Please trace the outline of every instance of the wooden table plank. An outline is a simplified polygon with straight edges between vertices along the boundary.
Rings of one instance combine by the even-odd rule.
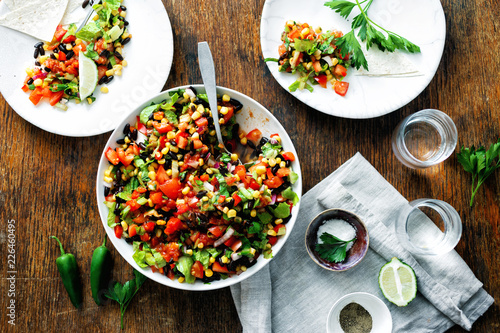
[[[469,209],[470,175],[464,172],[454,156],[438,166],[417,172],[401,165],[392,153],[390,141],[393,129],[406,116],[423,108],[435,108],[447,112],[455,122],[459,132],[459,145],[489,144],[498,138],[500,131],[500,58],[497,53],[500,42],[500,8],[495,0],[473,1],[442,0],[446,16],[447,36],[444,54],[436,75],[428,87],[413,101],[399,110],[379,118],[364,120],[341,119],[323,114],[304,105],[281,88],[271,75],[262,59],[259,36],[260,18],[264,0],[248,1],[222,1],[171,0],[163,2],[169,14],[174,33],[175,53],[171,74],[164,88],[201,82],[197,61],[197,42],[207,40],[213,52],[219,85],[234,89],[252,97],[270,110],[288,131],[301,159],[305,193],[358,151],[399,191],[409,200],[426,197],[444,200],[456,207],[464,222],[463,235],[457,250],[486,288],[497,300],[500,296],[500,245],[499,224],[500,174],[493,175],[477,194],[475,206]],[[101,242],[104,232],[98,215],[94,191],[97,162],[109,134],[88,138],[69,138],[47,133],[26,122],[0,96],[0,122],[3,126],[0,136],[0,235],[2,278],[0,283],[2,306],[6,305],[8,286],[5,249],[7,245],[7,221],[14,219],[16,223],[17,256],[16,305],[16,327],[7,324],[8,317],[2,314],[0,327],[7,327],[7,331],[57,331],[82,330],[119,332],[119,309],[115,302],[98,308],[91,298],[88,277],[92,252]],[[125,317],[126,331],[201,332],[242,332],[229,290],[194,293],[168,288],[148,280],[130,306]],[[73,310],[58,275],[54,261],[59,254],[55,243],[47,238],[53,234],[60,236],[67,250],[77,257],[84,285],[84,303],[81,310]],[[492,332],[500,330],[500,308],[496,304],[474,324],[474,332]],[[132,270],[110,245],[114,261],[114,278],[122,281],[131,278]],[[466,332],[455,326],[449,332]]]

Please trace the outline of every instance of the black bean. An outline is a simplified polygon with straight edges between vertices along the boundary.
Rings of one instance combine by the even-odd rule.
[[[28,86],[29,85],[33,84],[34,81],[31,77],[27,82]]]
[[[177,146],[177,144],[175,140],[173,139],[172,139],[169,141],[172,146]]]
[[[151,113],[148,118],[148,120],[152,120],[154,117],[154,113]]]
[[[123,22],[124,20],[124,26],[128,26],[129,24],[129,22],[128,21],[124,19]]]
[[[45,51],[43,47],[43,46],[39,47],[38,46],[39,53],[42,57],[43,56],[45,55]]]
[[[123,138],[121,139],[116,140],[116,143],[121,145],[124,144],[125,144],[125,140]]]
[[[286,59],[289,55],[289,51],[286,51],[280,56],[279,61]]]
[[[121,61],[124,59],[120,53],[119,52],[115,52],[114,54],[116,58],[120,60]]]
[[[100,36],[96,38],[96,42],[103,38],[104,37]]]
[[[121,5],[120,8],[122,11],[126,11],[127,9],[125,6]]]
[[[112,62],[108,62],[107,67],[108,69],[112,69],[113,67],[111,63]]]
[[[50,68],[45,67],[43,68],[47,73],[51,72]]]
[[[285,161],[286,167],[289,167],[291,163],[291,161],[289,160],[287,160]]]
[[[57,48],[56,48],[52,51],[55,53],[59,53],[59,49]]]
[[[36,47],[33,55],[35,59],[38,58],[39,53],[39,49],[37,48]]]
[[[76,45],[77,44],[73,41],[72,40],[71,44],[74,48]]]
[[[51,59],[57,60],[57,58],[56,58],[54,53],[53,52],[50,56]]]
[[[199,98],[197,98],[193,103],[197,105],[201,104],[206,108],[210,108],[209,103],[208,103],[205,101]]]
[[[105,83],[107,84],[111,82],[114,78],[114,76],[112,75],[108,77],[107,78]]]
[[[34,47],[34,48],[38,48],[43,46],[44,44],[44,42],[39,42],[35,44]]]
[[[98,82],[99,85],[105,84],[107,82],[108,78],[105,74]]]
[[[85,0],[82,4],[82,8],[87,8],[85,7],[89,4],[89,0]]]
[[[255,144],[251,141],[249,140],[247,140],[247,144],[250,148],[255,150],[256,148]]]
[[[195,96],[197,95],[197,91],[194,87],[190,86],[189,85],[189,89],[193,91],[192,92],[196,95]]]
[[[150,156],[146,153],[140,153],[139,157],[140,156],[143,160],[145,160]]]
[[[116,178],[119,182],[122,178],[122,171],[118,168],[116,172]]]
[[[137,141],[138,133],[137,129],[134,129],[131,134],[132,135],[132,139],[135,141],[136,139]]]
[[[68,60],[72,58],[75,54],[73,50],[69,51],[66,55],[66,59]]]
[[[104,196],[108,196],[110,192],[110,187],[106,186],[104,186]]]
[[[68,52],[65,45],[63,44],[59,44],[58,49],[59,47],[59,50],[65,53],[66,53]]]
[[[170,156],[172,160],[177,161],[178,159],[177,155],[171,151],[169,151],[168,154],[168,156]]]
[[[144,150],[148,147],[142,142],[141,141],[138,145],[142,151],[143,150]]]
[[[133,242],[133,240],[130,236],[129,238],[125,238],[125,241],[130,244],[134,243]]]
[[[201,198],[207,194],[208,192],[205,190],[203,190],[199,192],[196,194],[196,197],[200,199]]]
[[[131,40],[130,37],[126,37],[128,38],[123,39],[121,43],[122,45],[126,45]]]
[[[109,58],[110,54],[110,52],[106,49],[102,51],[99,55],[104,57]]]
[[[234,106],[234,111],[236,112],[242,109],[243,105],[238,100],[231,98],[229,102]]]
[[[124,126],[123,133],[123,134],[128,135],[126,134],[130,133],[130,124],[128,123]]]
[[[271,170],[273,174],[277,174],[276,173],[279,169],[280,168],[279,164],[276,164]]]
[[[39,61],[35,61],[35,65],[37,66],[41,66],[40,62]]]

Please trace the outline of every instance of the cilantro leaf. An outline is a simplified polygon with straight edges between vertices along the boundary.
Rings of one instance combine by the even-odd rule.
[[[344,241],[330,234],[325,232],[319,238],[324,242],[320,244],[316,244],[315,249],[318,253],[320,257],[330,262],[335,263],[341,262],[345,260],[346,254],[347,245],[355,240],[356,238],[352,239],[348,241]]]
[[[487,150],[482,146],[477,149],[473,146],[470,148],[466,148],[462,146],[460,151],[457,156],[458,161],[463,167],[465,171],[472,174],[472,185],[470,206],[473,206],[474,197],[480,187],[493,172],[500,167],[500,137],[497,142],[490,145],[489,149]]]

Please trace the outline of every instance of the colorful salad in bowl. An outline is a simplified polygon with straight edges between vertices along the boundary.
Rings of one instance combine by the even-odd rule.
[[[219,148],[210,109],[202,86],[186,86],[164,92],[143,105],[126,119],[111,136],[101,158],[97,183],[97,195],[101,217],[107,231],[118,250],[126,260],[149,277],[161,283],[181,289],[204,290],[221,288],[241,281],[263,267],[282,247],[294,224],[300,201],[301,189],[300,168],[292,142],[277,120],[259,104],[247,97],[229,89],[219,88],[218,109],[223,137],[227,148],[235,150],[237,145],[245,147],[250,162],[241,164],[236,153],[228,154]]]

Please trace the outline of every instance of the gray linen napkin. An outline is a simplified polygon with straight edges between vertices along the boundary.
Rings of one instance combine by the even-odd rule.
[[[241,283],[230,287],[244,333],[287,332],[325,332],[328,313],[332,305],[341,297],[352,292],[362,291],[376,295],[388,305],[393,321],[393,332],[444,332],[456,323],[467,330],[490,307],[494,300],[482,287],[482,283],[476,278],[467,265],[455,251],[434,257],[412,255],[401,246],[396,238],[393,225],[401,210],[409,208],[408,202],[358,153],[338,169],[303,196],[296,223],[286,244],[271,262],[259,272]],[[366,224],[370,238],[370,249],[361,263],[348,271],[336,273],[325,270],[318,266],[309,258],[304,245],[305,232],[310,221],[319,213],[327,208],[342,208],[356,213]],[[417,276],[419,294],[408,306],[400,308],[385,300],[378,286],[378,274],[381,267],[395,255],[413,267]]]

